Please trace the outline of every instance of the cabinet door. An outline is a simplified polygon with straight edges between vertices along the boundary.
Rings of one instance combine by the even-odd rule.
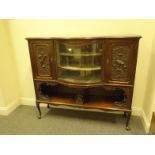
[[[58,79],[62,81],[74,83],[84,83],[82,84],[89,83],[97,83],[102,81],[102,64],[101,66],[102,49],[100,41],[88,39],[89,40],[81,40],[75,39],[77,40],[58,40],[55,42],[57,57],[57,67]]]
[[[134,79],[135,69],[137,57],[137,51],[138,39],[135,39],[129,38],[127,39],[111,39],[106,41],[106,52],[107,50],[106,57],[106,74],[107,82],[110,83],[117,83],[132,84]]]
[[[48,78],[52,78],[53,76],[53,71],[52,67],[53,65],[51,60],[54,60],[52,59],[53,55],[53,44],[51,40],[29,40],[29,44],[31,60],[32,65],[33,73],[34,78],[41,78],[39,77]]]

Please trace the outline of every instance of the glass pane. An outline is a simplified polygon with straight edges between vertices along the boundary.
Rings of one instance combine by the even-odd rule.
[[[57,52],[57,57],[58,75],[58,79],[64,80],[64,81],[84,83],[92,83],[101,81],[101,67],[100,63],[101,53],[99,49],[98,44],[93,42],[94,43],[80,43],[76,44],[62,43],[62,42],[56,44]]]

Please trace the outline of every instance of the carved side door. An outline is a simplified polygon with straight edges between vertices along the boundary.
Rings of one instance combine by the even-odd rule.
[[[138,39],[132,38],[126,38],[120,39],[122,38],[117,38],[115,39],[108,39],[106,42],[106,65],[106,82],[108,83],[129,84],[133,84],[135,71],[137,56]]]
[[[43,40],[39,39],[41,40],[29,40],[29,45],[31,61],[33,73],[34,78],[53,78],[53,61],[52,63],[53,57],[53,42],[50,40],[45,39]]]

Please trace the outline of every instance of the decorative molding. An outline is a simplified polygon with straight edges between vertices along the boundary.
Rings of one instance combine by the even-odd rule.
[[[56,83],[45,81],[37,81],[35,82],[36,88],[36,94],[37,94],[39,99],[48,100],[49,100],[49,95],[48,97],[49,94],[47,90],[51,88],[50,87],[57,85]]]
[[[75,101],[77,105],[78,104],[83,104],[84,103],[84,99],[82,94],[77,94],[76,97]]]
[[[9,106],[1,107],[0,108],[0,115],[8,115],[16,109],[20,104],[20,100],[18,99],[14,100],[12,103],[11,102]]]

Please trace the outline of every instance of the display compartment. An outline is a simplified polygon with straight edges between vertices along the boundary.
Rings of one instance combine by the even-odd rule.
[[[39,93],[39,100],[44,100],[46,103],[46,100],[50,101],[51,103],[60,105],[61,104],[65,105],[82,106],[86,107],[89,106],[95,107],[97,108],[98,106],[104,109],[105,106],[110,109],[111,108],[116,108],[114,109],[121,108],[126,108],[126,94],[125,90],[121,88],[107,87],[94,87],[93,89],[89,88],[85,88],[81,89],[82,88],[77,88],[67,87],[63,85],[50,82],[40,82],[38,85]]]
[[[83,69],[79,70],[73,70],[73,68],[70,70],[69,66],[67,69],[63,68],[62,67],[59,71],[59,80],[66,81],[74,83],[96,83],[101,81],[100,70],[96,69],[97,70],[81,70]]]
[[[101,57],[102,55],[101,50],[102,50],[97,41],[92,40],[92,41],[87,42],[79,41],[78,43],[70,42],[65,41],[65,42],[62,41],[56,42],[57,58],[57,68],[58,80],[60,80],[75,83],[94,83],[99,82],[102,80],[101,75],[102,70],[101,65]]]

